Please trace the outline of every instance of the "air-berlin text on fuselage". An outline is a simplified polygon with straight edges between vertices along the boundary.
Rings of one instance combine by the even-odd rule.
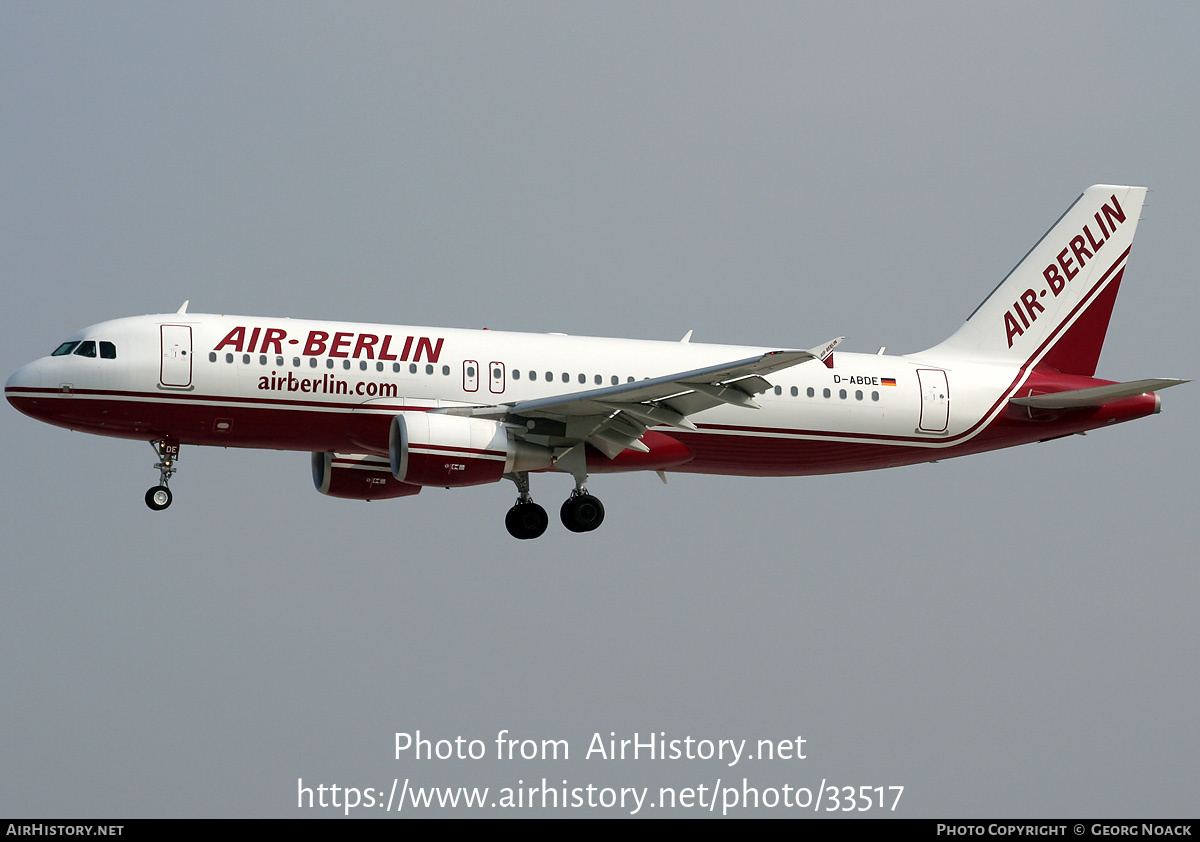
[[[405,362],[411,358],[414,362],[425,360],[435,364],[440,356],[444,338],[384,335],[341,331],[310,330],[304,340],[288,337],[285,329],[238,326],[232,330],[214,347],[214,351],[229,349],[240,352],[284,354],[283,345],[302,346],[298,353],[304,356],[319,356]]]
[[[1055,261],[1048,264],[1042,273],[1047,285],[1043,290],[1027,289],[1004,315],[1004,321],[1008,347],[1012,348],[1015,337],[1022,336],[1045,309],[1038,299],[1045,298],[1048,292],[1054,297],[1058,297],[1086,264],[1095,257],[1120,224],[1126,222],[1126,215],[1114,193],[1086,225],[1057,253]]]

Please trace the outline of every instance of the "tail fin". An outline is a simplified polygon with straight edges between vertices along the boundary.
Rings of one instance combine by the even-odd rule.
[[[1146,194],[1144,187],[1096,185],[1087,189],[952,336],[928,351],[928,355],[999,362],[1057,370],[1064,373],[1093,376]]]

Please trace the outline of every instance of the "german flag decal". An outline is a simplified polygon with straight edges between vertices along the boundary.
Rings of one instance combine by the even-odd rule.
[[[881,386],[896,386],[896,382],[895,378],[891,378],[883,377],[881,380]]]

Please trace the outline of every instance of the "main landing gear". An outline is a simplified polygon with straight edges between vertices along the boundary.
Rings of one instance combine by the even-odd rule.
[[[529,483],[528,472],[518,472],[508,476],[516,485],[519,493],[517,501],[507,513],[505,519],[505,525],[509,533],[515,538],[523,540],[540,537],[545,531],[548,525],[548,517],[544,508],[533,502],[529,492]]]
[[[531,500],[519,501],[506,513],[505,522],[506,528],[512,536],[518,539],[531,539],[539,537],[544,533],[548,525],[548,517],[544,508]]]
[[[146,492],[145,499],[146,504],[152,511],[161,511],[170,506],[173,498],[172,494],[168,487],[169,479],[177,470],[175,466],[179,452],[179,442],[172,440],[150,441],[159,460],[153,467],[157,468],[160,472],[160,484],[151,488]]]
[[[549,520],[545,509],[533,501],[529,493],[529,480],[527,472],[518,472],[507,476],[517,485],[519,495],[517,501],[506,514],[505,525],[508,531],[514,538],[525,540],[540,537],[546,530]],[[563,504],[560,510],[560,519],[568,530],[579,533],[592,531],[600,526],[604,518],[604,507],[599,499],[589,494],[582,485],[577,483],[577,487]]]
[[[563,524],[568,530],[578,533],[593,531],[600,526],[604,518],[604,507],[599,499],[587,493],[586,489],[581,487],[574,490],[571,495],[563,504],[560,510],[560,517]]]

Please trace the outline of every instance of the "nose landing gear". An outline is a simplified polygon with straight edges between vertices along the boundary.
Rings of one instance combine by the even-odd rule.
[[[146,492],[145,499],[146,504],[152,511],[161,511],[170,506],[173,496],[168,487],[169,479],[178,470],[175,466],[179,452],[179,442],[172,440],[150,441],[159,460],[153,467],[160,471],[160,484],[151,488]]]

